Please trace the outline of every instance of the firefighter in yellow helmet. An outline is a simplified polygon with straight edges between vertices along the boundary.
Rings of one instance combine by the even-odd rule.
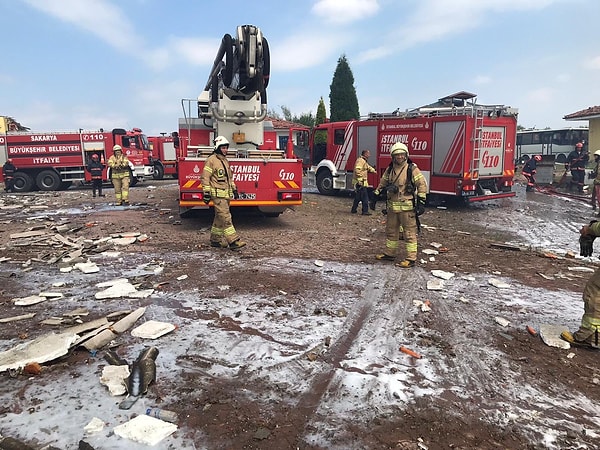
[[[130,167],[130,162],[127,157],[123,154],[122,147],[116,144],[113,148],[113,155],[109,158],[108,163],[111,173],[111,180],[115,189],[116,205],[129,204]]]
[[[376,255],[376,259],[394,261],[398,253],[401,228],[403,229],[403,236],[406,248],[406,258],[395,265],[404,268],[412,267],[416,264],[418,245],[417,241],[418,223],[418,215],[423,213],[426,199],[427,185],[425,178],[417,166],[409,158],[408,148],[405,144],[398,142],[391,147],[392,161],[384,173],[374,193],[377,197],[384,189],[387,195],[386,243],[384,252]]]
[[[206,160],[201,177],[201,181],[203,188],[203,200],[206,205],[212,200],[214,208],[214,220],[211,228],[210,243],[212,247],[228,247],[233,250],[237,250],[247,245],[240,238],[234,227],[230,211],[230,200],[239,198],[238,192],[233,179],[233,174],[226,156],[229,148],[229,142],[224,136],[218,136],[214,141],[214,151]]]
[[[572,344],[600,348],[600,267],[592,275],[585,285],[583,293],[584,311],[579,329],[574,333],[565,330],[560,336]],[[600,236],[600,222],[594,220],[580,229],[580,255],[586,257],[592,256],[593,250],[593,244],[596,237]]]

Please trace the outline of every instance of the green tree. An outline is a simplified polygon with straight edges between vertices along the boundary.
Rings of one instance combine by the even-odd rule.
[[[326,122],[327,117],[326,116],[326,109],[323,97],[321,97],[318,105],[315,125],[319,125]],[[323,130],[318,130],[315,134],[314,139],[315,144],[322,144],[326,143],[327,133]]]
[[[347,60],[346,56],[342,55],[339,59],[335,70],[332,82],[330,86],[330,118],[332,122],[356,119],[360,118],[358,102],[354,85],[354,77]]]

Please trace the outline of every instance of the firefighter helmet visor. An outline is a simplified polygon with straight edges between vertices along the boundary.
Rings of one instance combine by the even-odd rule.
[[[229,146],[229,141],[223,136],[218,136],[214,141],[214,150],[218,150],[220,147],[225,146]]]

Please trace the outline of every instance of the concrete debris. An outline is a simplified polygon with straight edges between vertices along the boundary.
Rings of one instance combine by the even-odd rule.
[[[153,446],[172,434],[178,429],[177,425],[146,415],[139,415],[125,423],[115,427],[113,431],[117,436],[147,445]]]
[[[86,435],[94,435],[99,433],[104,429],[105,425],[105,423],[100,419],[96,417],[95,417],[84,427],[84,431]]]
[[[432,249],[425,248],[427,249],[423,249],[422,252],[423,253],[427,255],[437,255],[440,253],[436,250]]]
[[[448,280],[453,277],[455,276],[455,274],[450,272],[448,272],[441,270],[431,270],[431,274],[436,277],[444,280]]]
[[[20,344],[6,351],[0,353],[0,372],[12,369],[20,369],[31,362],[36,362],[40,364],[57,358],[66,354],[78,337],[75,333],[68,332],[58,334],[52,333],[41,336],[29,342]]]
[[[35,295],[25,297],[12,299],[14,305],[19,306],[28,306],[37,304],[47,300],[47,298],[43,296]]]
[[[511,285],[507,283],[502,281],[495,278],[490,278],[488,281],[489,284],[496,287],[500,289],[506,289],[511,287]]]
[[[131,332],[132,336],[137,337],[149,339],[155,339],[164,335],[171,332],[176,329],[175,325],[169,323],[156,321],[154,320],[150,320],[135,328]]]
[[[495,322],[503,327],[506,327],[511,324],[510,323],[507,319],[498,316],[494,317]]]
[[[100,383],[107,387],[111,396],[120,396],[126,394],[127,390],[126,385],[126,380],[130,374],[129,365],[108,365],[103,368],[101,377],[100,378]]]
[[[427,281],[427,290],[442,290],[445,288],[445,284],[443,280],[439,279],[432,279]]]
[[[594,272],[596,269],[590,267],[580,266],[574,266],[572,267],[568,267],[569,272],[570,271],[577,272]]]
[[[324,262],[320,260],[315,260],[314,262],[315,266],[319,267],[323,267],[324,266]]]
[[[568,331],[567,328],[562,325],[542,324],[539,329],[539,333],[542,340],[546,345],[562,349],[570,349],[571,347],[569,343],[560,337],[563,331]]]
[[[28,314],[27,314],[15,316],[4,318],[0,318],[0,323],[5,323],[27,319],[33,318],[35,315],[35,313],[30,313]]]
[[[73,266],[74,268],[79,270],[85,274],[96,273],[100,271],[99,267],[95,263],[88,261],[87,262],[81,263],[77,263]]]
[[[111,327],[103,330],[99,333],[81,344],[87,349],[92,350],[99,349],[118,337],[118,335],[122,333],[131,327],[144,313],[146,308],[142,307],[137,309],[112,325]]]

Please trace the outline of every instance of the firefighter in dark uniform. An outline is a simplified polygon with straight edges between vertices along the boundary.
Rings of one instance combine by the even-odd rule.
[[[13,163],[13,160],[9,157],[3,166],[2,171],[4,179],[5,187],[5,192],[15,192],[14,185],[14,175],[17,170]]]
[[[527,179],[527,183],[526,192],[534,191],[536,182],[535,177],[537,170],[537,162],[541,161],[542,159],[541,155],[535,155],[527,161],[522,170],[522,175]]]
[[[583,150],[583,142],[576,143],[576,148],[568,155],[567,160],[566,168],[571,170],[572,179],[568,189],[572,191],[575,186],[579,193],[583,193],[583,188],[585,180],[585,171],[589,158],[589,154]]]
[[[368,209],[369,201],[369,192],[368,173],[374,173],[377,171],[367,162],[370,155],[370,150],[363,150],[360,157],[356,161],[355,163],[352,182],[355,189],[355,196],[351,210],[353,214],[357,213],[358,204],[362,202],[362,215],[371,215]]]
[[[93,153],[91,159],[86,168],[89,173],[90,173],[92,181],[93,197],[96,197],[96,193],[97,191],[100,198],[106,196],[102,193],[103,173],[105,166],[100,162],[98,154]]]
[[[574,333],[565,330],[561,335],[562,338],[573,344],[587,346],[596,348],[600,348],[600,267],[592,275],[585,285],[583,293],[584,311],[579,329]],[[583,226],[580,230],[580,255],[586,257],[592,256],[593,250],[593,244],[596,237],[600,236],[600,222],[593,221],[588,225]]]
[[[233,179],[233,174],[226,156],[229,148],[229,142],[224,136],[218,136],[214,141],[214,151],[206,160],[201,177],[201,181],[203,188],[203,200],[206,205],[212,200],[214,208],[214,220],[211,228],[210,243],[212,247],[228,247],[233,250],[237,250],[247,245],[240,238],[234,227],[230,211],[230,198],[238,199],[239,195]]]
[[[422,214],[426,200],[427,184],[423,175],[417,166],[410,160],[407,146],[403,143],[397,142],[391,148],[392,162],[385,171],[378,186],[373,194],[378,195],[385,188],[387,193],[386,243],[384,253],[376,255],[376,259],[394,261],[398,252],[401,228],[402,228],[406,249],[406,259],[396,264],[398,267],[407,268],[415,266],[417,257],[418,246],[417,237],[417,214]]]

